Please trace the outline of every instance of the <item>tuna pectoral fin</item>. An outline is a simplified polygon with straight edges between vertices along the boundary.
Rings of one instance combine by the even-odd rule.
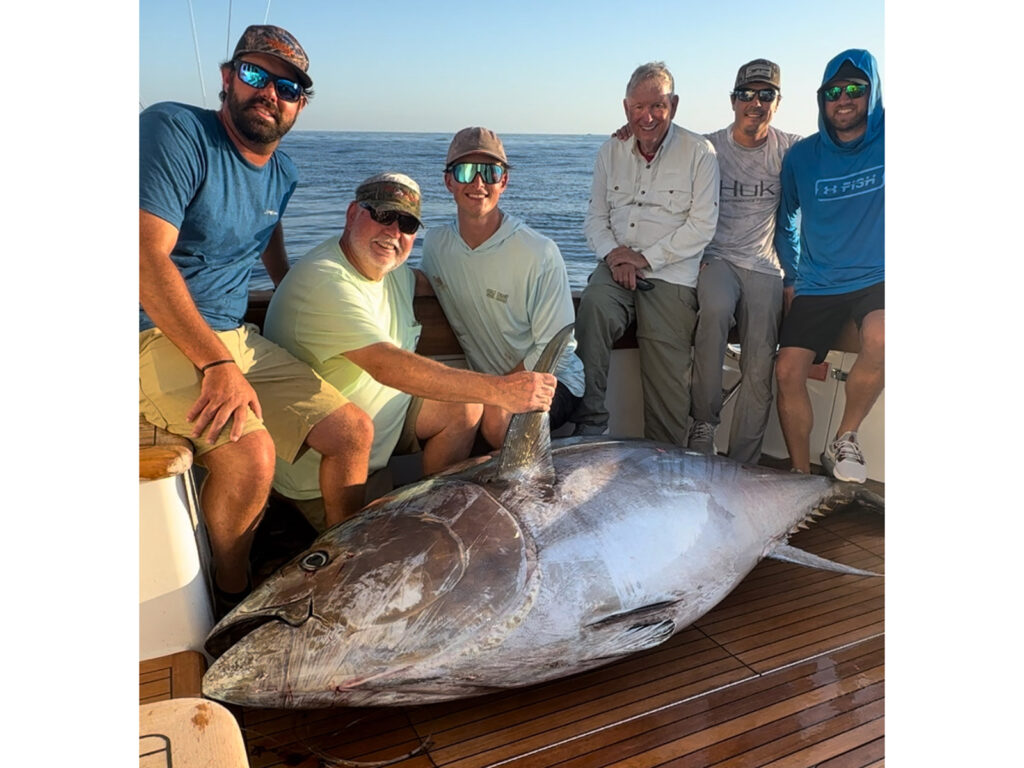
[[[614,657],[655,647],[669,639],[676,631],[675,621],[664,617],[665,612],[675,604],[670,601],[665,601],[604,617],[588,625],[587,629],[593,633],[588,642],[587,658],[594,659]]]
[[[833,571],[845,574],[865,576],[881,576],[882,574],[850,567],[818,556],[785,544],[779,543],[764,556],[774,559],[820,569]]]
[[[662,644],[674,634],[676,627],[672,620],[665,620],[637,623],[626,626],[619,626],[600,633],[595,642],[587,648],[586,658],[591,659],[612,658],[652,648]]]

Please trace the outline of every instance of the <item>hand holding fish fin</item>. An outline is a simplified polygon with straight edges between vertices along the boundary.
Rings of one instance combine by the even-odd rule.
[[[549,418],[547,412],[531,412],[513,415],[497,463],[496,480],[507,480],[525,473],[536,480],[554,482],[554,473],[551,460]],[[551,338],[534,367],[535,372],[552,373],[572,338],[574,324],[569,324]]]

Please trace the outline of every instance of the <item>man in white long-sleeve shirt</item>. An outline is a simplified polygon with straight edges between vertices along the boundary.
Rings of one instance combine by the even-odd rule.
[[[708,140],[671,122],[679,105],[672,76],[663,62],[652,62],[636,68],[629,82],[623,104],[634,138],[626,143],[612,136],[600,149],[595,166],[590,203],[584,226],[585,237],[599,261],[582,296],[577,314],[577,353],[584,363],[586,385],[583,400],[574,414],[575,434],[600,434],[607,431],[608,413],[605,396],[611,348],[632,321],[636,321],[644,400],[644,435],[651,439],[687,446],[690,403],[691,346],[697,318],[697,278],[703,250],[714,234],[718,218],[719,172],[715,151]]]

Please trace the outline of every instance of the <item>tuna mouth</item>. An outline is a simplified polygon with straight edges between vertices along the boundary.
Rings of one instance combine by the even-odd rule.
[[[313,614],[312,596],[308,595],[290,603],[253,609],[247,609],[244,602],[213,627],[204,644],[206,651],[214,658],[221,656],[226,651],[260,626],[276,621],[296,628],[302,626]]]

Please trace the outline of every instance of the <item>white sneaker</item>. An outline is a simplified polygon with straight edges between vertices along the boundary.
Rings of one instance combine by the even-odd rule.
[[[714,455],[717,453],[714,441],[716,426],[708,422],[695,420],[691,426],[688,437],[688,449],[707,455]]]
[[[847,482],[864,483],[866,479],[866,467],[864,457],[857,440],[856,432],[846,432],[827,446],[825,452],[821,454],[821,462],[823,467],[838,480]]]

